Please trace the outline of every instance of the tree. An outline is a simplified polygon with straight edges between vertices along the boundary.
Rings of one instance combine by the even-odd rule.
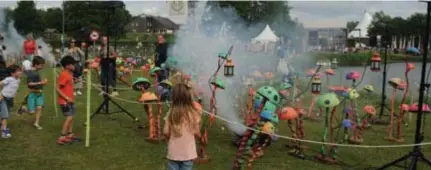
[[[43,19],[45,28],[51,28],[61,32],[62,28],[62,9],[60,8],[49,8],[45,11],[41,12],[41,15]]]
[[[368,29],[368,33],[370,37],[376,37],[377,35],[381,35],[382,37],[382,44],[383,42],[383,41],[387,41],[388,43],[392,42],[391,39],[391,37],[393,30],[391,27],[392,26],[391,23],[392,20],[390,16],[386,14],[382,11],[378,11],[380,12],[377,12],[373,15],[373,19]]]
[[[42,34],[44,30],[42,20],[37,9],[35,4],[34,1],[19,1],[13,13],[14,25],[14,26],[20,34],[24,34],[33,33],[37,36]]]
[[[90,30],[97,29],[103,35],[114,35],[121,36],[126,34],[125,26],[131,21],[132,17],[129,12],[129,11],[124,8],[124,1],[66,1],[64,2],[65,18],[65,30],[67,34],[73,36],[73,37],[88,38],[86,34],[88,34]]]
[[[359,21],[349,21],[346,23],[346,27],[349,31],[350,30],[356,29],[354,28],[358,25]]]
[[[409,35],[408,30],[410,29],[408,29],[406,20],[400,17],[394,17],[390,22],[390,23],[392,30],[392,37],[394,37],[396,43],[395,48],[400,48],[401,44],[402,38]]]
[[[286,1],[211,1],[206,4],[211,7],[210,13],[218,14],[220,18],[216,17],[212,17],[211,21],[206,21],[212,25],[221,25],[224,23],[230,23],[230,25],[239,30],[248,30],[250,35],[254,35],[259,33],[268,23],[273,30],[274,30],[276,34],[280,36],[285,37],[296,35],[295,31],[300,29],[299,23],[293,22],[289,14],[291,9]],[[226,17],[232,20],[230,21],[226,21]],[[218,30],[212,30],[208,32],[214,32]],[[234,16],[239,16],[236,18],[232,17]],[[252,38],[250,37],[242,37],[245,38]]]

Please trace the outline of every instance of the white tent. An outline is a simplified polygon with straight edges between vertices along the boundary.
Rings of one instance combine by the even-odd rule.
[[[256,37],[251,40],[254,42],[277,42],[279,39],[271,29],[269,26],[270,25],[266,25],[265,29]]]
[[[350,31],[348,35],[348,38],[368,38],[368,28],[370,25],[372,21],[372,17],[366,10],[362,19],[355,28],[355,29]]]

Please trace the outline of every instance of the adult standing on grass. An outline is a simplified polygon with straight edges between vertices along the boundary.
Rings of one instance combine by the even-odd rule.
[[[157,39],[155,54],[155,66],[160,67],[161,69],[162,63],[163,65],[166,61],[168,57],[167,55],[168,47],[168,43],[167,45],[165,38],[164,39],[163,35],[159,35],[158,34]],[[158,78],[159,83],[168,77],[169,69],[165,68],[164,74],[159,75]]]
[[[100,79],[101,77],[101,85],[102,87],[111,85],[114,91],[110,94],[113,96],[117,96],[119,95],[117,91],[116,90],[116,78],[117,74],[115,60],[116,62],[116,55],[113,47],[109,45],[109,53],[108,50],[108,40],[106,36],[102,37],[102,42],[101,47],[99,51],[99,56],[102,60],[101,61],[101,67],[102,65]],[[103,68],[106,63],[108,65],[108,69]],[[105,81],[107,77],[108,79],[107,85]],[[100,93],[103,94],[103,93],[104,92]]]
[[[76,64],[76,60],[71,56],[66,56],[60,60],[63,69],[59,76],[57,81],[56,90],[58,94],[58,98],[57,100],[59,104],[66,119],[64,122],[61,133],[61,136],[57,139],[57,143],[61,145],[76,141],[80,141],[80,139],[75,136],[72,129],[72,121],[75,114],[75,107],[74,103],[75,99],[74,90],[74,79],[73,75],[75,68]]]
[[[27,38],[24,42],[23,46],[25,57],[26,55],[27,60],[32,61],[34,55],[35,56],[37,53],[37,49],[35,40],[34,40],[32,35],[30,34],[28,34],[26,38]]]
[[[82,81],[82,62],[84,59],[84,53],[77,45],[76,47],[76,43],[75,39],[71,39],[70,41],[70,45],[67,54],[71,56],[76,61],[74,70],[73,75],[73,76],[76,81],[75,85],[75,90],[74,95],[82,95],[81,89],[83,88]]]

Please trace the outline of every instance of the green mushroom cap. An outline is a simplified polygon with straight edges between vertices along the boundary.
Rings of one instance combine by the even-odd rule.
[[[142,88],[142,84],[146,90],[147,89],[151,86],[151,82],[147,79],[143,77],[140,77],[138,78],[133,82],[132,86],[133,90],[139,91],[143,90],[140,88]]]
[[[274,104],[269,102],[266,102],[263,108],[262,107],[262,111],[269,111],[275,113],[278,107],[276,107],[278,106]]]
[[[156,72],[160,71],[161,69],[161,68],[156,66],[156,67],[151,68],[149,72],[151,76],[154,76]]]
[[[279,93],[274,87],[270,86],[264,86],[260,88],[255,92],[260,95],[266,99],[270,102],[276,105],[278,105],[281,101],[282,99]]]
[[[318,107],[325,108],[329,108],[337,106],[340,102],[335,93],[325,93],[327,94],[320,95],[317,100],[317,103]]]
[[[211,84],[216,86],[217,87],[221,89],[225,89],[225,84],[222,79],[218,78],[212,78],[211,83]]]
[[[168,57],[168,58],[165,63],[166,63],[166,67],[171,68],[172,68],[178,65],[178,61],[174,58],[176,57],[170,56],[172,57]]]
[[[279,90],[286,90],[291,88],[293,86],[291,84],[287,82],[284,82],[280,84]]]
[[[220,52],[218,55],[218,57],[223,58],[221,59],[225,59],[229,56],[226,55],[228,54],[224,52]]]
[[[166,86],[168,88],[172,88],[172,84],[171,81],[170,81],[166,79],[167,80],[163,80],[163,81],[159,83],[162,85]]]

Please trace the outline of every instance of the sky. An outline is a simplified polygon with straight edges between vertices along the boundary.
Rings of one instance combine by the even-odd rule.
[[[426,5],[415,0],[403,1],[357,1],[290,1],[289,4],[292,8],[291,13],[292,18],[296,18],[307,27],[346,27],[346,22],[354,20],[360,21],[365,11],[372,13],[382,10],[386,13],[394,17],[396,16],[407,17],[414,13],[418,12],[425,13],[426,11]],[[168,5],[166,1],[136,1],[124,0],[127,8],[133,16],[144,13],[169,17],[168,13]],[[60,7],[62,1],[36,1],[38,8]],[[0,7],[16,7],[16,1],[0,1]],[[180,18],[170,18],[175,22],[181,22],[184,20]]]

